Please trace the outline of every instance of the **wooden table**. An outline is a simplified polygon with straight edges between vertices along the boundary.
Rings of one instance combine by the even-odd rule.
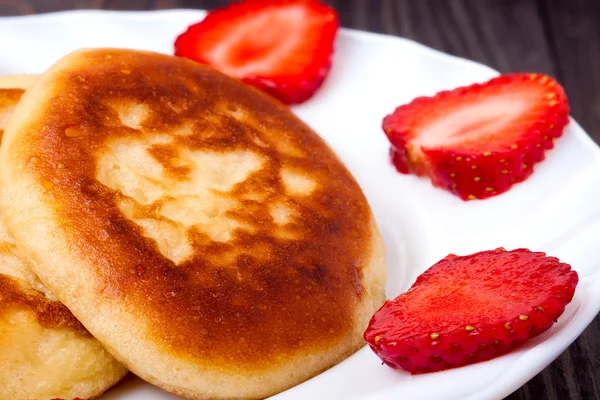
[[[555,76],[565,87],[572,106],[572,114],[596,142],[600,142],[600,1],[592,0],[429,0],[329,0],[339,11],[343,26],[407,37],[442,51],[482,62],[502,72],[519,71],[544,72]],[[531,399],[565,400],[570,399],[600,399],[600,319],[596,318],[576,342],[545,370],[508,398],[512,400]],[[34,0],[0,0],[0,15],[20,15],[81,8],[136,10],[175,8],[212,8],[228,3],[227,0]],[[35,46],[28,51],[36,52]]]

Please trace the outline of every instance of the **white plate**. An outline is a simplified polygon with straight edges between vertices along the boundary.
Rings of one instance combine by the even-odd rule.
[[[397,106],[419,95],[431,95],[437,91],[488,79],[497,74],[493,69],[435,51],[408,40],[342,29],[337,41],[337,50],[331,75],[316,96],[293,110],[331,144],[357,179],[372,205],[387,246],[389,277],[387,296],[394,297],[409,287],[419,273],[450,252],[461,254],[503,246],[507,248],[525,247],[548,252],[571,264],[580,273],[580,282],[573,301],[555,326],[517,351],[494,360],[444,372],[414,376],[382,366],[378,358],[366,347],[335,367],[308,381],[275,397],[279,399],[473,399],[501,398],[511,393],[544,368],[572,343],[600,310],[600,253],[596,247],[600,233],[600,151],[574,120],[543,163],[537,165],[531,178],[504,194],[486,201],[464,202],[446,192],[432,187],[428,180],[397,174],[388,159],[388,143],[380,127],[382,118]],[[202,11],[178,10],[155,12],[71,12],[25,17],[0,18],[0,74],[40,73],[60,57],[76,48],[107,46],[136,48],[171,53],[174,39],[189,24],[205,16]],[[177,398],[138,380],[130,379],[105,395],[102,399],[172,399]]]

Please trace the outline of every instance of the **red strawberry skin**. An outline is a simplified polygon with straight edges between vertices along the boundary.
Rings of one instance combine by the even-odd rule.
[[[564,90],[555,80],[545,75],[533,74],[512,74],[497,77],[485,83],[441,92],[432,97],[420,97],[405,105],[399,107],[383,119],[383,129],[391,143],[391,158],[398,171],[405,174],[411,173],[429,177],[434,185],[449,191],[465,200],[484,199],[507,191],[516,183],[523,181],[533,173],[534,164],[545,159],[544,151],[553,148],[553,141],[562,135],[565,126],[568,122],[569,106]]]
[[[579,276],[570,266],[540,252],[532,252],[526,249],[512,250],[497,249],[464,256],[449,255],[424,272],[407,292],[387,302],[374,314],[364,335],[365,339],[373,351],[389,366],[395,369],[400,368],[413,373],[432,372],[461,366],[490,359],[506,353],[550,328],[563,312],[566,305],[572,300]]]
[[[331,68],[334,42],[339,26],[339,19],[335,9],[317,0],[244,0],[209,12],[203,21],[192,25],[175,40],[175,55],[188,58],[210,66],[267,92],[287,104],[302,103],[311,97],[323,83]]]

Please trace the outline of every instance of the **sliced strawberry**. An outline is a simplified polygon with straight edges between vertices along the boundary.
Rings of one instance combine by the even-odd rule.
[[[383,119],[383,129],[392,145],[391,154],[392,160],[399,172],[429,176],[434,185],[445,189],[466,200],[487,198],[507,191],[514,183],[523,181],[532,174],[534,164],[544,159],[544,151],[553,147],[553,140],[561,136],[568,121],[569,105],[563,88],[554,80],[546,75],[532,74],[511,74],[497,77],[485,83],[441,92],[432,97],[419,97],[408,104],[399,107]]]
[[[510,251],[497,249],[464,256],[449,255],[422,274],[408,291],[392,300],[388,300],[373,316],[365,333],[364,337],[374,352],[390,367],[404,369],[412,373],[431,372],[460,366],[489,359],[507,353],[527,340],[549,329],[563,312],[567,303],[572,300],[579,276],[570,266],[542,253],[521,249]]]
[[[312,96],[321,85],[330,71],[334,41],[339,25],[338,17],[335,10],[317,0],[246,0],[209,12],[203,21],[191,26],[175,40],[175,55],[188,58],[211,66],[227,74],[264,90],[288,104],[303,102]]]

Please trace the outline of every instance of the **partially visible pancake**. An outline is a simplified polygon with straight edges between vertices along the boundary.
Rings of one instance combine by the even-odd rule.
[[[362,334],[372,313],[384,302],[385,261],[383,246],[371,210],[359,186],[331,149],[287,108],[266,95],[203,65],[179,58],[134,50],[98,49],[71,53],[45,72],[26,93],[6,131],[1,153],[2,205],[19,246],[32,261],[39,277],[106,348],[141,378],[173,392],[192,398],[264,398],[297,384],[341,361],[364,344]]]
[[[90,398],[98,396],[119,380],[126,373],[126,369],[104,350],[98,341],[93,338],[70,312],[42,285],[18,252],[2,218],[0,218],[0,391],[3,399],[20,400],[44,400],[56,398]],[[0,76],[0,87],[10,87],[0,89],[0,133],[5,129],[5,124],[28,84],[23,80]]]
[[[38,75],[14,75],[10,76],[0,76],[0,138],[20,98],[26,89],[33,84],[37,76]]]
[[[38,75],[30,74],[21,74],[23,75],[18,75],[0,76],[0,89],[8,89],[25,90],[33,84]]]

